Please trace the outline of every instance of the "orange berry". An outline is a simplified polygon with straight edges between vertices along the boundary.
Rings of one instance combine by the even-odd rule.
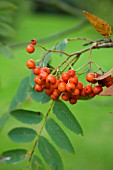
[[[36,40],[37,39],[32,39],[30,43],[33,45],[35,45],[37,43]]]
[[[70,104],[76,104],[77,103],[77,99],[72,98],[70,99],[69,100]]]
[[[30,69],[34,69],[35,67],[35,61],[31,59],[29,59],[26,63],[27,67]]]
[[[78,83],[78,79],[75,75],[74,77],[70,77],[69,80],[70,83],[74,83],[76,85]]]
[[[86,94],[91,94],[92,90],[92,86],[90,85],[86,85],[85,87],[84,85],[84,90]]]
[[[68,70],[69,75],[70,77],[74,77],[76,73],[76,71],[71,69],[72,70]]]
[[[44,89],[44,87],[38,84],[37,83],[34,87],[34,91],[35,90],[38,92],[42,92]]]
[[[28,53],[33,53],[35,50],[34,46],[32,44],[28,44],[30,45],[27,45],[26,50]]]
[[[69,76],[68,72],[66,72],[62,74],[62,79],[66,82],[68,82]]]
[[[66,90],[69,92],[73,92],[75,89],[75,84],[71,83],[67,83],[66,86]]]
[[[34,70],[33,68],[33,73],[37,75],[40,74],[40,69],[42,69],[38,66],[35,66]]]
[[[58,89],[61,93],[62,92],[66,91],[66,83],[64,82],[60,82],[58,85]]]
[[[54,75],[50,74],[49,74],[46,79],[46,83],[55,84],[56,82],[56,77]]]
[[[95,79],[94,81],[95,75],[94,73],[88,73],[86,76],[86,80],[91,83],[95,84],[97,81]]]
[[[93,89],[94,94],[98,94],[103,90],[102,86],[96,85],[98,86],[94,86]]]

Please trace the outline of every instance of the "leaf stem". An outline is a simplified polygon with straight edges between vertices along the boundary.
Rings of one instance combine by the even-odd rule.
[[[29,158],[28,163],[26,170],[28,170],[30,166],[30,163],[34,154],[36,146],[37,146],[39,138],[41,135],[44,127],[47,119],[52,108],[54,103],[54,102],[53,100],[44,118],[44,120],[41,127],[38,135],[37,134],[37,138],[33,146],[33,148]]]

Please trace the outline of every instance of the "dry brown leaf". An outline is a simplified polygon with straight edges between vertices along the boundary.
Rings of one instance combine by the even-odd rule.
[[[94,80],[102,80],[113,74],[113,68],[107,72],[103,75],[98,77],[99,78],[94,78]]]
[[[100,93],[98,94],[101,96],[112,96],[113,94],[113,83],[112,85],[104,90]]]
[[[94,15],[91,14],[85,11],[83,11],[83,13],[89,21],[99,33],[107,38],[110,38],[112,31],[112,30],[108,23]]]

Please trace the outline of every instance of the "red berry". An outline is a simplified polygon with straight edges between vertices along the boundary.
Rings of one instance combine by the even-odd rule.
[[[70,83],[74,83],[76,85],[78,83],[78,79],[75,75],[74,77],[70,77],[69,80]]]
[[[26,50],[28,53],[33,53],[35,50],[34,46],[32,44],[28,44],[30,45],[27,45]]]
[[[102,86],[96,85],[98,86],[94,86],[93,89],[94,94],[98,94],[103,90]]]
[[[62,79],[66,82],[68,82],[69,76],[68,72],[66,72],[62,74]]]
[[[35,66],[34,70],[33,68],[33,73],[37,75],[41,74],[40,73],[40,70],[41,68],[37,66]]]
[[[44,79],[43,81],[40,75],[38,75],[34,78],[34,82],[38,84],[39,85],[44,85],[45,83]]]
[[[44,89],[44,87],[38,84],[37,83],[34,87],[34,91],[35,90],[38,92],[42,92]]]
[[[60,82],[58,85],[58,89],[61,93],[62,92],[66,91],[66,83],[64,82]]]
[[[83,86],[84,85],[80,82],[78,82],[77,87],[79,90],[82,90]]]
[[[85,97],[87,95],[84,89],[85,88],[83,88],[80,93],[80,96]]]
[[[68,101],[70,97],[66,95],[63,93],[61,97],[63,99],[61,100]]]
[[[90,98],[93,98],[96,94],[93,92],[88,95]]]
[[[34,69],[35,67],[35,61],[31,59],[29,59],[26,63],[27,67],[30,69]]]
[[[76,87],[74,91],[73,91],[72,95],[77,96],[80,94],[80,90],[77,88]]]
[[[77,99],[72,98],[70,99],[69,100],[70,104],[76,104],[77,103]]]
[[[56,77],[54,75],[50,74],[49,74],[46,79],[46,83],[55,84],[56,82]]]
[[[95,84],[97,81],[95,79],[94,81],[95,75],[94,73],[88,73],[86,76],[86,80],[91,83]]]
[[[37,43],[36,40],[37,39],[32,39],[30,43],[33,45],[35,45]]]
[[[73,92],[75,89],[75,85],[72,83],[67,83],[66,86],[66,90],[69,92]]]
[[[110,87],[113,83],[112,81],[107,81],[109,82],[105,82],[105,86],[108,87]]]
[[[50,96],[52,100],[58,100],[59,96],[54,96],[52,93]]]
[[[68,70],[69,75],[70,77],[74,77],[76,73],[76,71],[71,69],[72,70]]]
[[[45,93],[49,96],[52,94],[54,89],[50,87],[50,88],[45,90]]]
[[[92,90],[92,86],[91,85],[88,85],[84,86],[84,89],[85,93],[89,95],[90,93],[91,95]]]
[[[41,68],[47,73],[50,74],[50,68],[46,67]]]
[[[47,72],[42,72],[39,74],[42,80],[46,80],[47,76],[48,76]]]
[[[54,96],[59,97],[61,93],[58,89],[54,89],[52,93]]]

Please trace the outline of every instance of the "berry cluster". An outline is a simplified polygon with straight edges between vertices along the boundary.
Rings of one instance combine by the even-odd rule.
[[[36,45],[36,40],[34,39],[33,38],[28,46],[27,44],[26,51],[31,54],[32,53],[36,50],[35,49],[34,45]]]
[[[81,82],[79,82],[78,78],[76,75],[76,71],[72,69],[68,70],[68,71],[63,73],[60,77],[56,77],[56,76],[51,74],[50,69],[51,68],[45,67],[41,68],[38,66],[36,66],[36,64],[34,60],[30,59],[31,60],[28,60],[26,64],[29,69],[32,69],[34,74],[36,75],[34,79],[35,84],[34,88],[37,92],[41,92],[45,90],[45,93],[49,96],[54,100],[58,100],[61,95],[62,100],[71,102],[70,103],[70,104],[74,104],[77,103],[77,100],[80,99],[92,98],[103,90],[103,86],[105,86],[107,87],[111,85],[111,82],[113,85],[113,83],[111,80],[111,76],[108,77],[102,80],[94,80],[94,78],[96,78],[100,76],[100,74],[93,73],[89,73],[86,75],[86,79],[90,84],[84,86]],[[93,87],[93,84],[97,84],[95,85]]]

